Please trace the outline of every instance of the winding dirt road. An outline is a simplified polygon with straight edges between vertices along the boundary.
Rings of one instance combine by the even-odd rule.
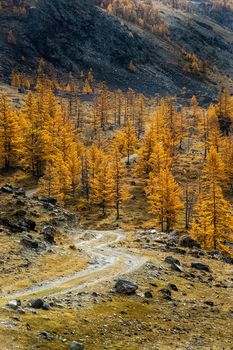
[[[0,296],[0,299],[5,299],[22,297],[27,298],[38,296],[53,296],[66,293],[70,291],[74,291],[88,290],[88,288],[100,283],[111,280],[120,275],[129,273],[141,267],[146,261],[144,257],[121,250],[113,246],[127,237],[127,234],[117,231],[85,231],[85,233],[95,237],[94,238],[80,243],[80,236],[76,238],[79,242],[75,246],[84,250],[91,257],[93,261],[86,269],[63,277],[48,281],[44,281],[38,285],[34,285],[29,288],[5,295]]]

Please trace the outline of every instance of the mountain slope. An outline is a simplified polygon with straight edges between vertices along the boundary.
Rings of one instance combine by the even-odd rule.
[[[174,9],[160,3],[156,3],[161,17],[168,23],[170,30],[169,35],[153,34],[147,30],[135,24],[119,19],[98,6],[98,2],[93,0],[86,1],[80,0],[37,0],[30,8],[24,16],[8,15],[3,11],[0,15],[1,24],[0,33],[0,74],[2,79],[6,79],[14,68],[29,72],[33,72],[36,68],[41,57],[53,65],[61,72],[67,72],[72,71],[78,73],[82,69],[93,68],[96,78],[100,80],[106,80],[111,86],[123,88],[131,87],[149,94],[159,93],[164,94],[184,94],[189,95],[196,94],[205,102],[215,98],[218,89],[224,86],[232,89],[233,67],[232,31],[219,25],[210,18],[200,14],[196,14]],[[198,75],[183,68],[185,63],[188,68],[191,64],[185,55],[193,51],[205,64],[207,71],[203,74]],[[128,68],[131,60],[136,67],[136,72],[132,72]],[[13,33],[15,40],[9,40],[9,33]],[[222,74],[229,75],[230,79],[221,76]]]

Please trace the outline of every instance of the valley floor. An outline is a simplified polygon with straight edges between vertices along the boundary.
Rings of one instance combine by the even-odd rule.
[[[20,314],[5,307],[6,297],[1,298],[0,334],[2,350],[13,349],[69,349],[70,342],[75,340],[84,342],[86,350],[119,349],[146,350],[195,349],[210,350],[232,349],[233,306],[232,301],[232,266],[223,261],[217,256],[211,256],[207,253],[202,251],[179,247],[176,235],[161,234],[148,231],[131,233],[126,237],[118,232],[87,232],[86,238],[91,237],[88,244],[85,240],[80,246],[88,253],[90,271],[96,271],[89,280],[81,280],[71,279],[68,284],[58,284],[54,290],[49,283],[44,285],[43,291],[34,289],[7,296],[11,299],[20,299],[26,314]],[[114,280],[120,275],[126,275],[138,283],[139,287],[136,295],[126,296],[118,294],[114,289]],[[27,308],[27,300],[32,298],[32,291],[35,297],[43,295],[47,301],[52,302],[53,307],[48,311]],[[172,256],[180,261],[183,272],[173,270],[171,266],[164,261],[167,256]],[[209,265],[210,271],[200,271],[190,267],[193,261]]]

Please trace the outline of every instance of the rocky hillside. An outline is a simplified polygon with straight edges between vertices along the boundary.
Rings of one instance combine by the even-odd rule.
[[[73,1],[61,0],[39,0],[34,2],[28,1],[29,5],[23,14],[14,13],[8,8],[3,8],[0,13],[1,26],[0,31],[0,75],[2,80],[8,80],[12,69],[18,69],[33,75],[41,57],[56,67],[60,73],[73,71],[77,74],[83,69],[93,68],[96,78],[100,80],[106,80],[111,86],[125,88],[131,87],[142,91],[148,94],[160,93],[165,94],[196,94],[202,97],[202,102],[216,97],[216,93],[223,85],[231,89],[233,73],[232,67],[233,57],[232,46],[233,36],[230,28],[223,27],[210,17],[199,11],[195,14],[188,11],[175,9],[161,2],[156,2],[160,17],[165,21],[169,28],[169,34],[164,35],[153,33],[129,21],[121,19],[109,13],[102,7],[98,6],[99,2],[95,0],[84,1],[80,0]],[[129,68],[130,61],[135,65],[135,71]]]

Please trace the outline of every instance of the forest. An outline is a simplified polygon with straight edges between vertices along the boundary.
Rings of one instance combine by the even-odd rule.
[[[37,80],[33,83],[16,72],[12,72],[12,85],[29,91],[19,109],[15,107],[5,94],[1,94],[0,101],[1,122],[0,126],[1,172],[7,172],[13,169],[21,169],[38,183],[38,193],[50,197],[58,198],[59,203],[86,214],[96,210],[104,216],[114,213],[115,219],[119,220],[126,215],[125,210],[129,202],[141,201],[151,215],[151,220],[160,231],[186,230],[206,249],[218,249],[228,255],[232,254],[230,247],[233,237],[233,222],[231,202],[232,196],[232,183],[233,139],[232,134],[233,98],[225,89],[219,94],[218,102],[202,108],[194,95],[190,101],[179,101],[173,97],[162,98],[158,96],[150,99],[130,89],[126,92],[119,90],[111,91],[104,83],[96,84],[92,71],[82,72],[78,80],[71,75],[68,82],[62,85],[54,78],[48,78],[44,71],[44,63],[42,59],[37,74]],[[136,199],[134,191],[135,183],[140,183],[143,195]],[[93,101],[88,111],[83,100],[83,96],[90,96]]]

